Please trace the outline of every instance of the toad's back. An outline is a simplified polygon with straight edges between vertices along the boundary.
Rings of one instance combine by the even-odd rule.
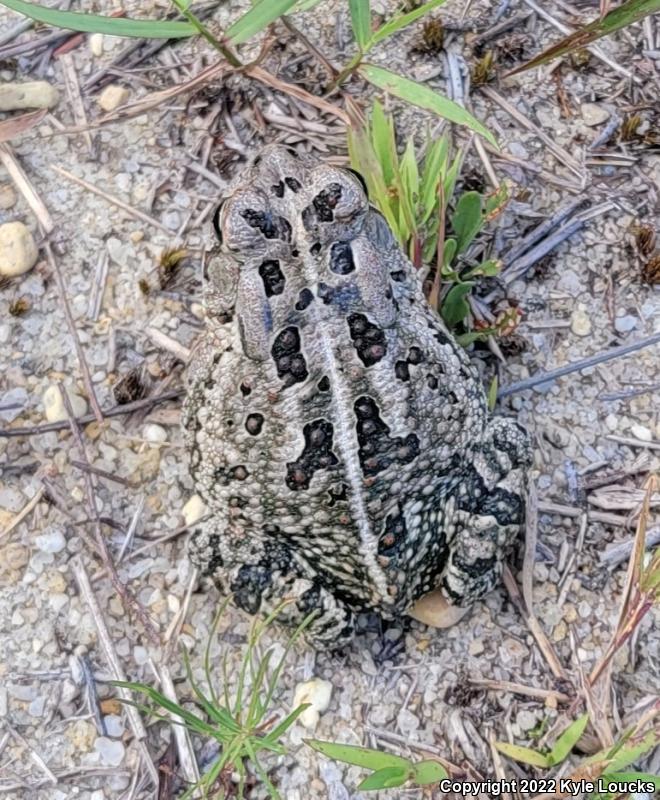
[[[220,211],[217,223],[224,251],[209,268],[207,285],[208,331],[198,347],[190,373],[190,390],[186,408],[193,478],[216,518],[224,521],[219,535],[226,547],[259,539],[275,557],[295,558],[303,568],[353,605],[405,607],[413,597],[428,589],[446,561],[455,527],[457,486],[471,480],[477,493],[483,489],[479,466],[486,437],[487,415],[482,389],[465,354],[426,303],[409,262],[402,256],[383,218],[370,207],[360,181],[351,173],[296,156],[282,148],[269,148],[241,180]]]

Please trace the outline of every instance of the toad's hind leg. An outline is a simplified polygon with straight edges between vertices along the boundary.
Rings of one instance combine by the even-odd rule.
[[[189,546],[190,561],[202,570],[202,574],[212,578],[221,591],[232,594],[236,605],[250,614],[268,615],[284,602],[288,601],[277,615],[277,621],[295,627],[314,611],[315,615],[305,629],[305,637],[317,648],[339,648],[350,642],[354,632],[353,614],[343,601],[323,586],[310,568],[302,564],[287,545],[276,541],[263,541],[244,534],[240,540],[227,535],[218,522],[212,519],[196,527],[192,534]]]
[[[484,443],[465,473],[465,477],[454,495],[453,527],[448,558],[441,576],[441,585],[449,598],[455,605],[466,606],[483,597],[499,583],[505,561],[512,547],[522,534],[525,518],[526,475],[531,463],[531,450],[528,434],[513,421],[505,418],[493,418],[488,426]]]

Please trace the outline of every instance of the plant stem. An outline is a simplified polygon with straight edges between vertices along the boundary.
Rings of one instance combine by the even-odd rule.
[[[358,52],[348,63],[346,66],[341,69],[330,85],[327,93],[330,93],[338,88],[351,73],[355,71],[362,61],[363,56],[363,52]]]
[[[172,0],[173,3],[190,24],[194,26],[201,36],[207,40],[210,44],[222,54],[232,67],[239,68],[243,66],[243,64],[231,49],[225,44],[214,36],[210,31],[188,8],[183,0]]]

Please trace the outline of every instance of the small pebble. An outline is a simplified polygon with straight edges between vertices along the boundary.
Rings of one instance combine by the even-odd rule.
[[[578,306],[571,316],[571,329],[574,334],[582,337],[587,336],[591,333],[592,327],[590,317],[582,306]]]
[[[0,84],[0,111],[7,111],[25,109],[42,109],[51,108],[57,104],[59,98],[59,94],[56,88],[45,81],[34,81],[32,82],[19,82]]]
[[[31,232],[22,222],[15,221],[0,225],[0,275],[11,277],[26,273],[35,265],[38,255],[38,250]]]
[[[58,553],[65,549],[66,545],[66,539],[60,526],[52,526],[47,531],[35,538],[35,544],[40,551],[46,553]]]
[[[632,424],[630,430],[634,437],[642,441],[651,442],[653,439],[653,435],[652,431],[648,428],[644,426],[637,424]]]
[[[15,205],[17,199],[16,194],[13,188],[10,184],[6,183],[4,184],[0,184],[0,210],[7,210],[11,208]]]
[[[143,430],[143,435],[145,440],[152,443],[164,443],[167,439],[167,433],[164,428],[154,423],[146,424]]]
[[[92,33],[88,39],[88,43],[90,51],[94,57],[99,57],[103,55],[104,43],[104,39],[103,34],[99,33]]]
[[[125,754],[125,748],[121,741],[110,739],[106,737],[98,737],[94,743],[95,750],[99,753],[100,759],[102,764],[110,766],[119,766],[123,761]]]
[[[104,717],[105,726],[108,736],[115,738],[120,738],[123,734],[125,729],[122,717],[114,714],[109,714]]]
[[[609,118],[610,114],[608,110],[598,104],[590,103],[585,103],[581,105],[581,113],[584,123],[588,126],[596,126],[602,124]]]
[[[117,84],[110,84],[100,94],[97,101],[101,109],[107,112],[113,111],[128,100],[130,93],[128,89]]]
[[[479,639],[473,639],[470,643],[468,647],[468,651],[470,655],[477,656],[484,652],[484,645],[483,640]]]
[[[633,330],[638,325],[639,319],[632,315],[624,315],[626,316],[616,317],[614,321],[614,326],[618,333],[627,333]]]
[[[48,422],[58,422],[68,419],[67,411],[60,390],[58,386],[53,385],[48,388],[42,397],[42,401],[44,408],[45,417]],[[67,389],[67,394],[69,398],[73,412],[76,417],[81,417],[85,415],[87,411],[87,403],[82,397]]]
[[[199,495],[195,494],[190,497],[190,498],[183,507],[181,512],[185,522],[188,527],[192,526],[206,514],[206,507],[203,501]]]
[[[310,703],[309,707],[304,710],[298,718],[302,725],[311,730],[315,729],[320,719],[320,714],[327,710],[330,702],[333,687],[329,681],[317,678],[311,680],[297,685],[294,693],[293,706],[295,708],[304,703]]]
[[[470,609],[451,605],[444,596],[439,588],[421,597],[407,612],[409,616],[429,626],[440,628],[448,628],[456,624]]]
[[[525,709],[521,709],[516,716],[516,721],[519,727],[523,731],[529,731],[535,728],[537,724],[537,720],[535,714]]]

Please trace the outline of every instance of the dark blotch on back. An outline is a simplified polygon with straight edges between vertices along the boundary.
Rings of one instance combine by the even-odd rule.
[[[374,324],[363,314],[353,313],[348,316],[348,322],[350,335],[358,355],[363,364],[368,367],[378,363],[385,355],[387,351],[387,344],[384,332],[378,326]]]
[[[294,178],[290,177],[286,177],[284,180],[289,189],[295,193],[296,193],[300,190],[301,186],[300,182]]]
[[[270,212],[258,211],[251,209],[243,209],[240,214],[250,226],[260,231],[266,239],[280,239],[288,242],[291,241],[291,227],[288,221],[280,216],[275,216]]]
[[[331,468],[338,464],[338,460],[332,451],[334,429],[331,423],[324,419],[318,419],[304,426],[303,433],[305,442],[303,450],[295,462],[287,462],[287,470],[286,483],[289,489],[296,491],[308,488],[312,477],[317,470]]]
[[[351,273],[355,270],[355,266],[351,246],[349,242],[336,242],[331,246],[330,257],[330,267],[331,271],[337,274],[344,275]]]
[[[270,352],[275,362],[278,374],[283,381],[285,388],[305,380],[308,375],[307,367],[304,357],[300,351],[301,344],[299,330],[294,326],[289,326],[281,331],[276,337]]]
[[[419,440],[415,434],[409,434],[405,437],[390,437],[390,427],[381,419],[379,407],[373,399],[367,396],[362,396],[354,403],[354,409],[356,416],[356,430],[359,447],[358,454],[363,473],[367,476],[372,476],[386,469],[393,463],[406,464],[411,462],[419,453]]]
[[[264,421],[263,415],[259,413],[252,413],[246,418],[245,427],[249,434],[255,436],[261,432]]]
[[[302,311],[306,309],[314,300],[314,296],[310,289],[305,288],[300,291],[298,299],[295,305],[295,309],[298,311]]]
[[[285,283],[285,277],[281,270],[279,260],[265,260],[259,267],[259,273],[264,285],[266,296],[269,297],[280,294],[284,291]]]

